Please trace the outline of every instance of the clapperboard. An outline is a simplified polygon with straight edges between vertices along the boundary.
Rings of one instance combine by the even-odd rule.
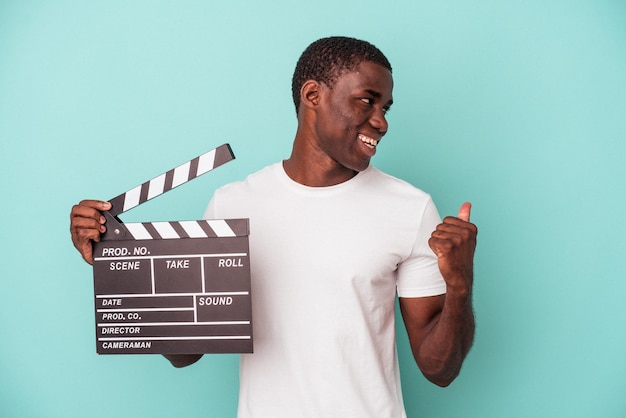
[[[228,219],[193,221],[124,223],[116,216],[234,159],[230,146],[224,144],[110,200],[112,208],[104,213],[107,228],[99,243],[94,243],[94,282],[97,350],[98,354],[191,354],[214,353],[252,353],[252,326],[248,235],[249,225],[248,219]]]

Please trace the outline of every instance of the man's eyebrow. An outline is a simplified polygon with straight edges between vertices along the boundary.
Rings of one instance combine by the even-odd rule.
[[[376,90],[366,89],[366,93],[367,93],[376,98],[381,98],[382,96],[382,94]]]

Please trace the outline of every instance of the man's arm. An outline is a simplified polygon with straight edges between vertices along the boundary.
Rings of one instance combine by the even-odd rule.
[[[477,227],[469,222],[471,204],[465,203],[460,209],[458,218],[448,217],[434,231],[429,241],[430,246],[438,257],[439,268],[446,283],[447,290],[445,295],[421,298],[400,298],[400,307],[414,357],[422,373],[432,382],[440,386],[448,386],[459,373],[463,362],[472,345],[475,327],[472,303],[473,259],[476,243]]]
[[[78,204],[73,206],[70,215],[70,231],[73,244],[87,263],[93,264],[93,242],[99,242],[102,233],[106,232],[105,219],[101,212],[111,208],[110,203],[97,200],[83,200]],[[200,354],[180,354],[178,355],[164,355],[170,362],[173,366],[178,368],[190,365],[198,361],[203,356]]]

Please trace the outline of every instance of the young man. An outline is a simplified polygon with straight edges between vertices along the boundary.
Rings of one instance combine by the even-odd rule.
[[[251,218],[250,246],[255,352],[241,356],[239,417],[405,417],[395,344],[394,307],[396,292],[416,363],[429,380],[444,387],[457,376],[473,341],[474,323],[471,300],[477,228],[469,222],[470,204],[463,204],[457,218],[448,217],[442,222],[429,195],[400,180],[384,174],[369,164],[388,127],[385,115],[392,103],[393,83],[390,64],[378,49],[366,42],[350,38],[336,37],[320,39],[309,46],[299,59],[292,83],[298,126],[290,158],[249,176],[245,181],[227,185],[216,192],[205,213],[206,218]],[[92,245],[106,229],[100,211],[110,208],[106,202],[89,200],[73,207],[70,227],[74,244],[88,262],[92,262]],[[178,368],[199,360],[200,355],[165,356]]]

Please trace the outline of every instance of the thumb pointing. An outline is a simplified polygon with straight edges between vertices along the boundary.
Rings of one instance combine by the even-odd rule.
[[[470,222],[470,214],[471,208],[472,206],[470,202],[465,202],[461,207],[458,214],[458,218],[466,222]]]

